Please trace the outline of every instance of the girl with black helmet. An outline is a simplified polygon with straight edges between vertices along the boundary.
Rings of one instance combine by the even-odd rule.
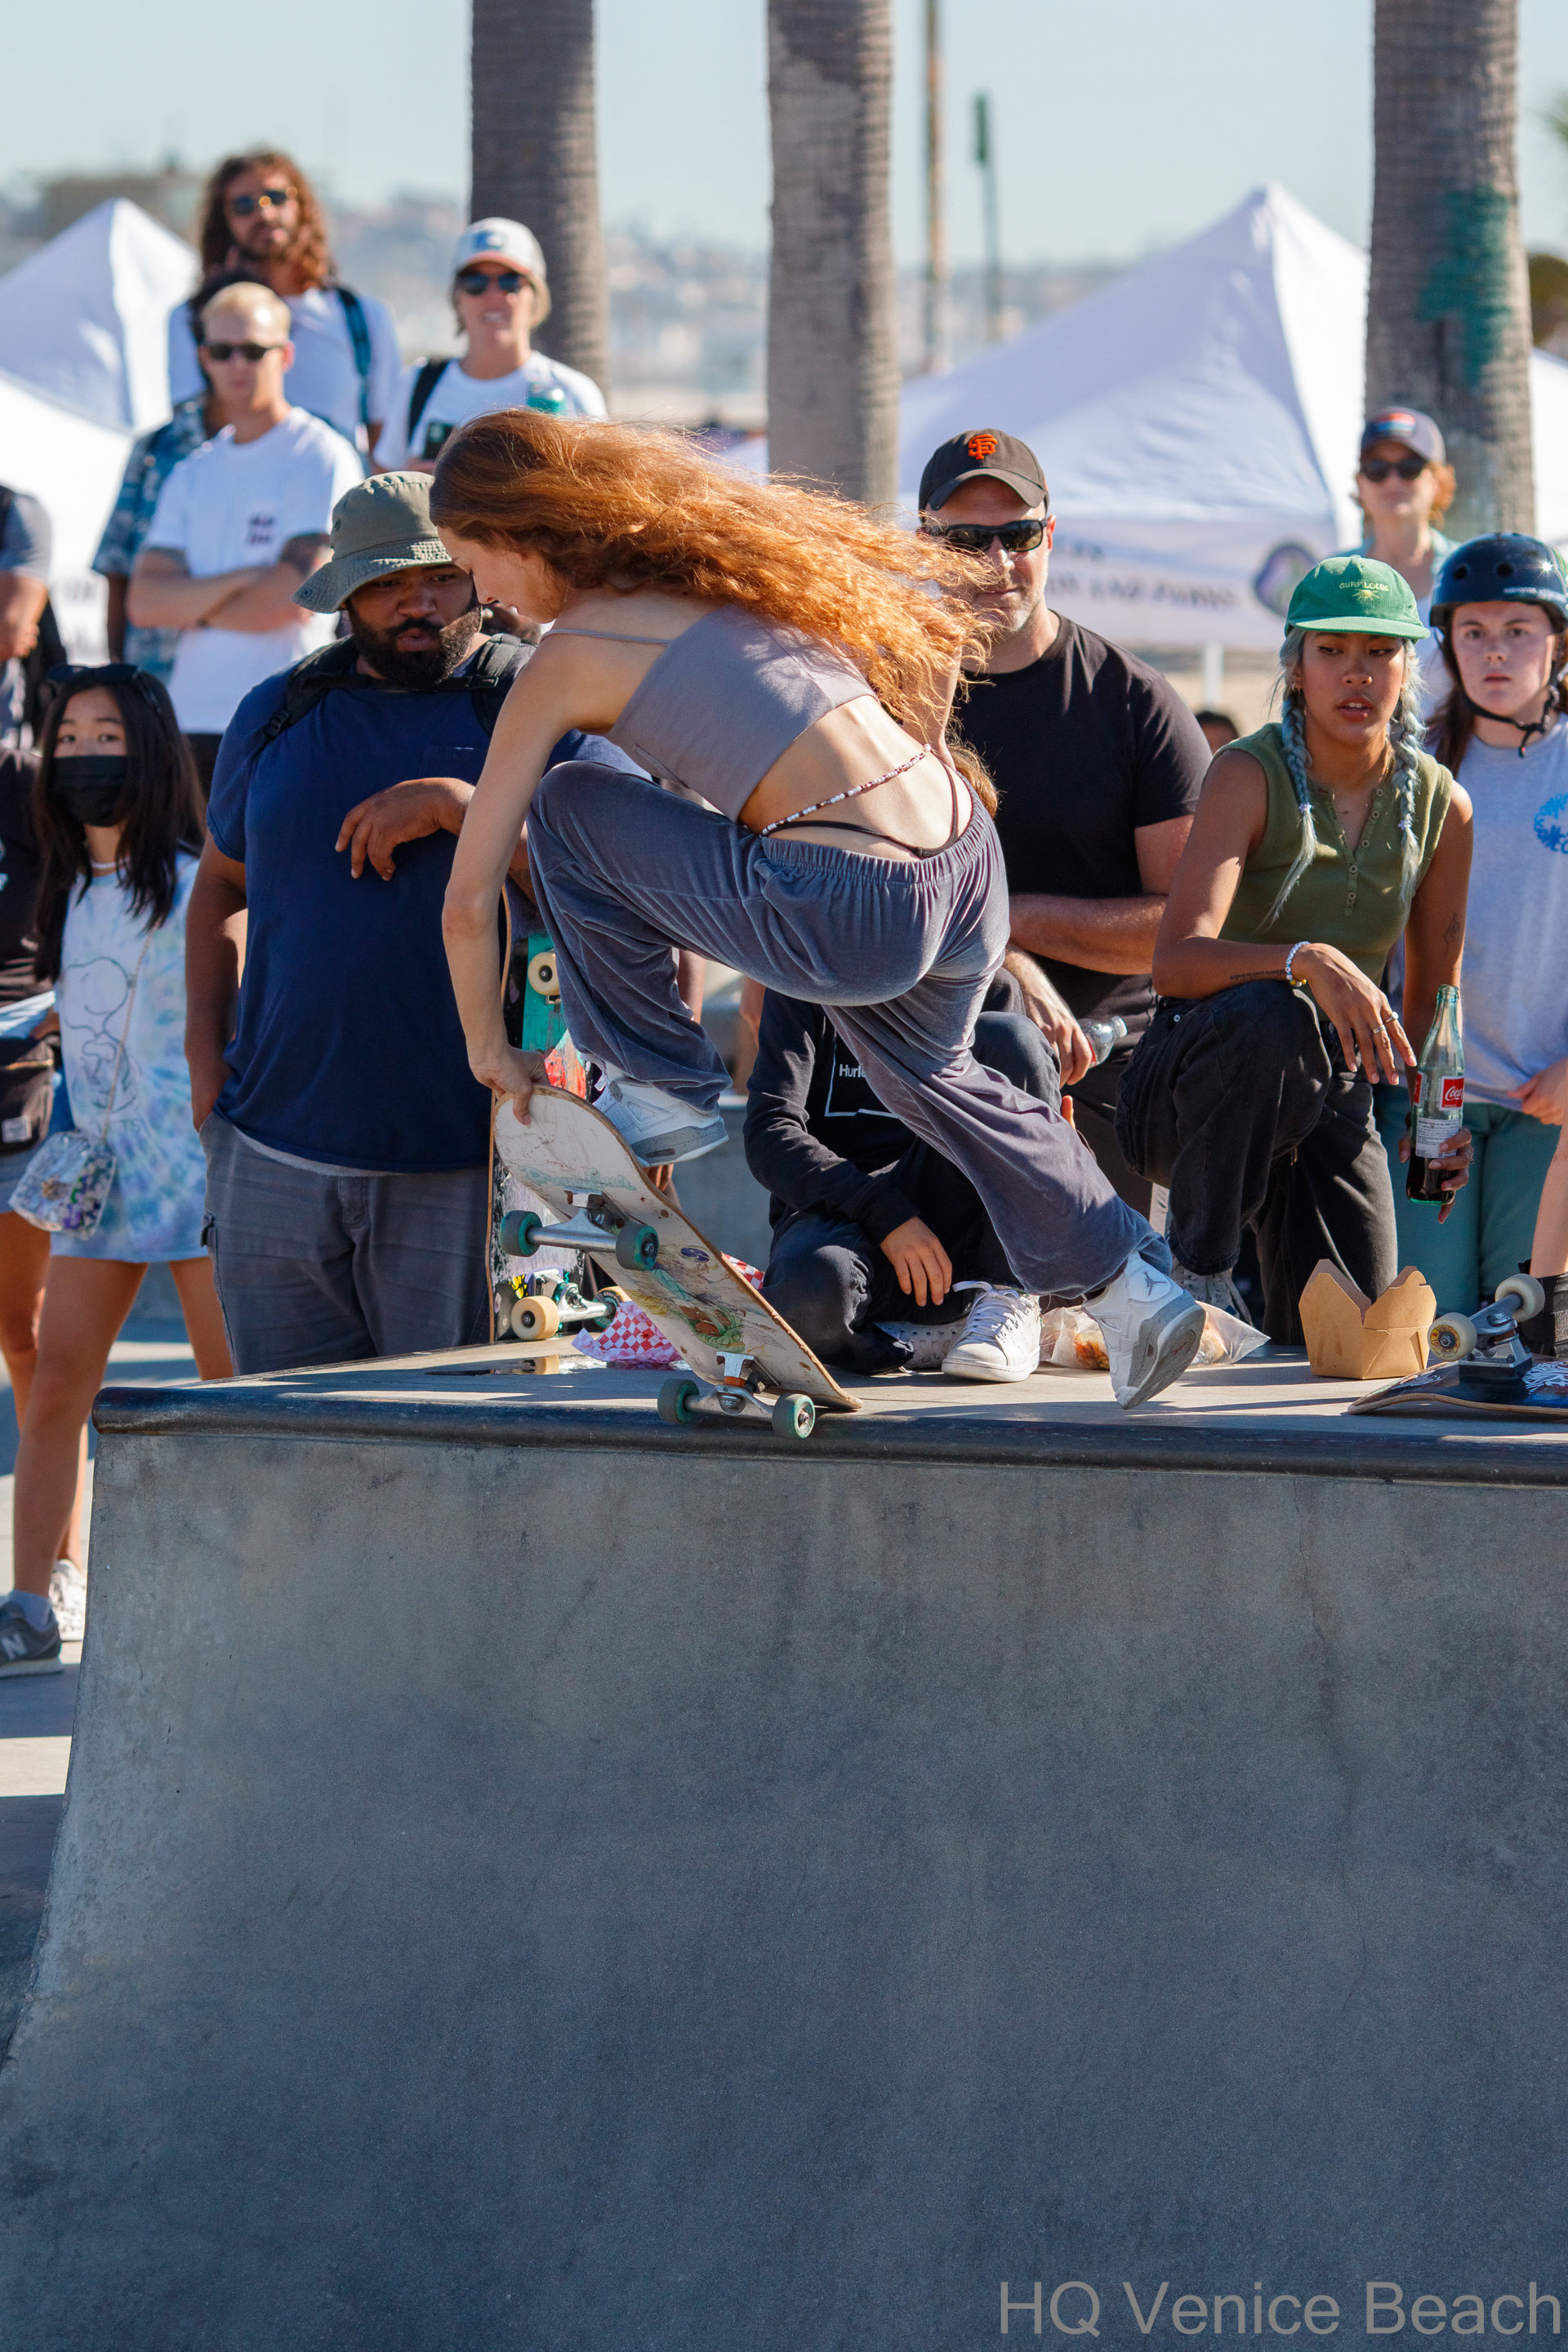
[[[1462,991],[1467,1127],[1475,1140],[1471,1184],[1441,1232],[1428,1211],[1405,1200],[1403,1181],[1394,1183],[1401,1262],[1417,1263],[1436,1291],[1440,1310],[1469,1310],[1529,1256],[1538,1202],[1568,1105],[1568,976],[1561,946],[1568,932],[1568,583],[1551,548],[1525,534],[1492,534],[1467,541],[1444,561],[1431,608],[1450,689],[1433,719],[1429,747],[1467,789],[1474,807],[1474,845]],[[1380,1090],[1379,1122],[1397,1181],[1408,1103],[1403,1088]]]
[[[1281,655],[1283,717],[1221,751],[1209,770],[1153,951],[1157,1010],[1122,1082],[1116,1131],[1132,1166],[1170,1191],[1166,1236],[1184,1287],[1216,1305],[1238,1307],[1231,1276],[1245,1224],[1257,1233],[1269,1338],[1300,1341],[1299,1296],[1320,1259],[1329,1258],[1372,1297],[1392,1282],[1398,1264],[1388,1167],[1373,1118],[1373,1082],[1393,1082],[1415,1056],[1380,982],[1388,952],[1403,933],[1409,942],[1409,1013],[1418,1038],[1441,987],[1457,980],[1464,932],[1470,811],[1465,795],[1422,747],[1414,647],[1426,635],[1409,584],[1389,566],[1358,556],[1326,559],[1304,578],[1292,596]],[[1460,1133],[1443,1155],[1449,1194],[1463,1183],[1469,1139]]]

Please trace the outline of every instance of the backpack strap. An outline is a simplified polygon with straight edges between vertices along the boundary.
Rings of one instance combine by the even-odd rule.
[[[524,665],[516,659],[519,640],[488,635],[481,638],[479,653],[468,676],[449,682],[470,692],[474,711],[488,739],[492,735],[502,706],[519,669]],[[523,662],[530,657],[532,648],[523,647]]]
[[[258,750],[270,744],[315,708],[333,688],[348,680],[357,660],[358,649],[352,639],[340,639],[300,660],[288,675],[283,700],[261,729]]]
[[[368,388],[373,359],[372,341],[368,320],[362,302],[356,292],[347,286],[340,285],[334,289],[343,310],[352,342],[360,387],[360,423],[368,431],[370,422]]]
[[[405,429],[406,446],[411,453],[416,430],[437,386],[449,363],[447,358],[427,358],[422,360],[410,394]]]

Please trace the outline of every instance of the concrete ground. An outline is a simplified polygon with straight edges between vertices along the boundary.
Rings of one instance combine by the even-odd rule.
[[[80,1652],[80,1643],[64,1645],[65,1669],[59,1675],[0,1680],[0,2043],[4,2041],[22,1996],[38,1926],[67,1778]],[[109,1364],[110,1380],[178,1381],[194,1375],[192,1354],[167,1271],[153,1268]],[[0,1591],[11,1585],[12,1507],[17,1433],[10,1385],[0,1360]],[[89,1432],[89,1450],[96,1454],[96,1435]],[[90,1516],[90,1462],[87,1509]]]

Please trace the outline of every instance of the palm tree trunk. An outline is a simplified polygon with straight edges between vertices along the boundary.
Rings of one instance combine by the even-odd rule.
[[[1458,476],[1459,494],[1445,529],[1462,537],[1486,530],[1533,530],[1534,505],[1530,424],[1528,278],[1519,230],[1516,163],[1517,0],[1375,0],[1375,176],[1366,356],[1366,410],[1403,402],[1436,417]]]
[[[593,0],[473,0],[471,71],[471,218],[496,215],[521,220],[537,235],[545,255],[552,307],[542,343],[551,355],[608,389],[608,305],[601,232],[597,177]]]
[[[889,0],[769,0],[769,86],[773,178],[768,368],[769,462],[776,473],[802,477],[871,505],[889,505],[896,495],[899,378],[889,192],[892,44]]]

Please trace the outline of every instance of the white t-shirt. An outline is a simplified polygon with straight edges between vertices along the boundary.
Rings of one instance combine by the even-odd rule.
[[[409,447],[406,426],[410,404],[422,362],[416,362],[404,371],[397,399],[378,443],[376,463],[394,470],[414,458],[432,463],[447,434],[470,418],[529,405],[531,396],[558,391],[565,404],[558,413],[604,421],[608,414],[603,395],[591,379],[533,351],[523,367],[497,379],[480,380],[466,374],[459,361],[450,360],[434,389],[416,428],[414,448]]]
[[[1568,719],[1559,719],[1548,737],[1532,740],[1522,759],[1513,745],[1495,749],[1473,740],[1460,764],[1458,777],[1474,803],[1473,849],[1460,986],[1467,1099],[1511,1107],[1513,1090],[1568,1053]]]
[[[361,380],[346,310],[336,289],[317,289],[287,299],[296,358],[283,386],[289,401],[322,419],[363,450],[361,436]],[[370,421],[384,425],[395,414],[402,361],[393,313],[374,297],[358,295],[369,334],[371,365],[364,389]],[[171,313],[169,331],[170,397],[174,404],[205,391],[186,308],[183,302]]]
[[[291,538],[327,532],[336,500],[364,478],[360,457],[345,439],[300,408],[256,440],[239,445],[226,427],[174,467],[160,494],[144,544],[181,554],[194,578],[277,561]],[[169,688],[177,717],[185,732],[221,732],[250,688],[332,638],[333,618],[301,611],[297,621],[264,634],[210,627],[181,633]]]

